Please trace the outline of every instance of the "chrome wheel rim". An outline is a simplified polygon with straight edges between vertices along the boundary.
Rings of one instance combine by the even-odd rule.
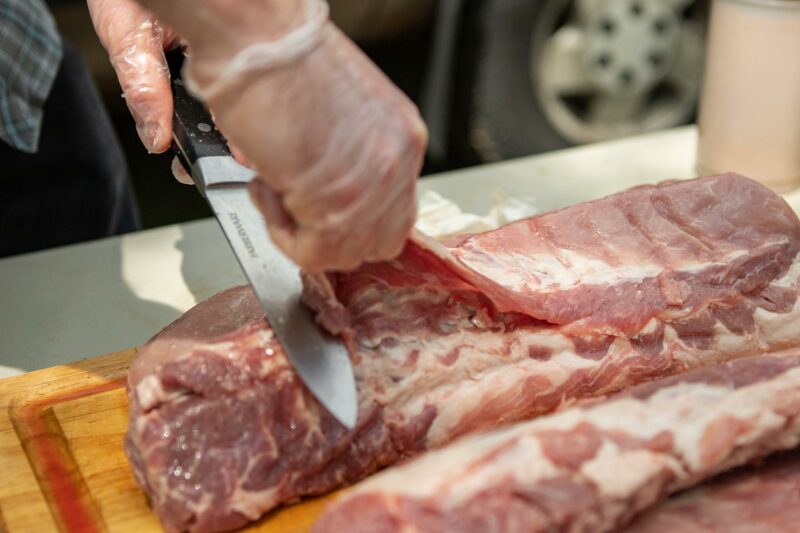
[[[692,117],[697,103],[704,51],[704,23],[687,16],[693,0],[547,0],[534,31],[531,44],[531,69],[532,89],[545,115],[555,130],[569,142],[582,143],[611,139],[676,126]]]

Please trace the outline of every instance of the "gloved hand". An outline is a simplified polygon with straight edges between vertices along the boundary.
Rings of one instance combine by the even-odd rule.
[[[192,52],[185,71],[205,100],[224,134],[251,161],[261,176],[251,185],[251,193],[265,216],[271,235],[278,245],[301,266],[310,270],[353,269],[363,261],[389,260],[400,252],[414,223],[416,182],[424,153],[427,133],[414,105],[331,23],[322,24],[311,47],[271,51],[272,62],[255,69],[231,70],[231,62],[242,57],[242,51],[257,43],[291,41],[319,12],[319,0],[138,0],[185,37]]]
[[[138,133],[146,149],[153,154],[166,151],[171,145],[172,99],[168,67],[163,53],[177,45],[178,41],[175,33],[158,22],[152,14],[133,0],[87,0],[89,11],[96,31],[111,60],[112,65],[116,72],[127,104],[135,120]]]

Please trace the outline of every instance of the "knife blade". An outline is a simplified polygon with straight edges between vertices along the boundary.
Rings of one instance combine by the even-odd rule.
[[[232,156],[226,142],[202,104],[190,96],[181,82],[178,67],[173,70],[172,84],[174,101],[173,132],[174,144],[179,158],[210,205],[235,255],[261,304],[273,332],[282,345],[290,362],[312,394],[346,427],[353,428],[357,418],[357,390],[349,354],[341,339],[325,334],[317,324],[311,312],[301,300],[302,285],[299,267],[281,252],[269,237],[263,217],[251,200],[246,186],[255,176],[254,172],[238,163]]]

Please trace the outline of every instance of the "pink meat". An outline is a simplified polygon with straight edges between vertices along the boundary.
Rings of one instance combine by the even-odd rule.
[[[800,236],[794,213],[778,195],[768,193],[761,185],[740,176],[731,174],[681,182],[635,188],[623,193],[520,221],[494,231],[468,237],[450,251],[467,270],[467,277],[488,296],[500,311],[517,311],[555,324],[568,325],[571,332],[595,332],[599,329],[614,335],[635,336],[650,320],[690,312],[713,301],[724,301],[763,288],[766,280],[786,270],[797,250],[785,243],[796,242]]]
[[[459,435],[541,415],[583,398],[602,396],[640,382],[743,356],[800,345],[800,257],[800,222],[780,197],[744,177],[726,175],[633,190],[462,239],[448,247],[416,235],[397,260],[364,266],[354,272],[306,278],[306,297],[327,329],[342,335],[348,343],[359,389],[359,421],[354,431],[346,431],[311,397],[290,368],[249,288],[232,288],[198,305],[143,346],[129,373],[130,423],[126,446],[137,476],[167,529],[204,531],[236,528],[280,504],[353,483],[386,466],[447,443]]]
[[[314,527],[312,532],[389,533],[393,532],[528,533],[560,531],[601,533],[615,530],[668,494],[698,483],[718,473],[778,451],[792,449],[800,444],[800,349],[785,353],[740,359],[715,368],[695,370],[683,375],[653,382],[616,397],[585,408],[575,408],[493,432],[466,437],[446,447],[378,475],[356,486],[333,503]],[[655,520],[662,524],[681,512],[654,511]],[[657,528],[638,531],[697,531],[694,528]],[[740,504],[738,517],[747,519],[749,506]],[[797,495],[788,494],[781,501],[797,500]],[[792,487],[792,481],[780,480],[776,484]],[[737,489],[749,490],[740,485],[726,494],[729,498]],[[688,519],[684,526],[697,523]],[[798,512],[785,511],[785,517]]]
[[[640,516],[626,529],[624,533],[665,533],[682,532],[709,533],[796,533],[800,527],[800,450],[778,455],[757,466],[745,467],[723,475],[697,488],[676,496]]]

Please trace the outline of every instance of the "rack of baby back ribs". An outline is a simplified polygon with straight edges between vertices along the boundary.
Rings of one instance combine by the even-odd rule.
[[[636,188],[609,197],[511,223],[499,229],[440,242],[415,232],[397,260],[365,265],[352,272],[304,275],[305,297],[323,327],[346,340],[360,392],[357,427],[348,431],[318,404],[294,374],[248,286],[231,288],[201,303],[153,338],[139,353],[129,372],[130,423],[125,447],[138,480],[167,530],[218,531],[240,527],[278,506],[354,484],[331,502],[312,530],[316,532],[379,532],[688,531],[701,522],[703,531],[795,531],[800,521],[800,448],[800,396],[800,220],[777,194],[747,178],[729,174]]]

